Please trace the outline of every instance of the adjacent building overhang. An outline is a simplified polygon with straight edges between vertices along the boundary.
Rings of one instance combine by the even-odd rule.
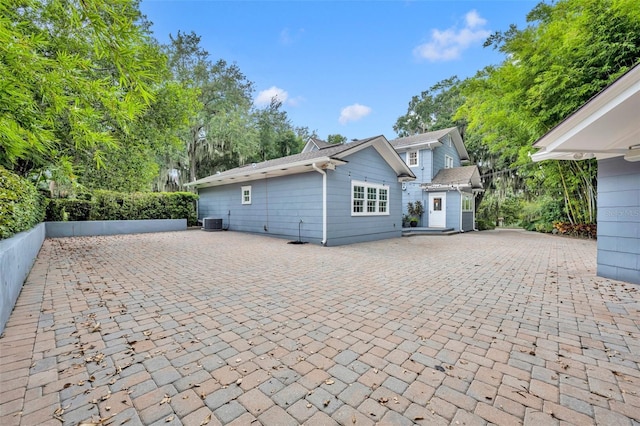
[[[533,146],[541,150],[532,155],[532,161],[541,161],[549,159],[562,160],[577,160],[593,158],[601,159],[622,156],[628,161],[640,161],[640,64],[638,64],[586,103],[536,142]]]

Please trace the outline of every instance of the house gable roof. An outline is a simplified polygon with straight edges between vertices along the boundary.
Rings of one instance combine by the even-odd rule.
[[[312,137],[311,136],[300,153],[303,153],[310,152],[325,148],[332,146],[332,145],[325,141],[317,138]]]
[[[470,166],[466,166],[442,169],[434,177],[430,183],[423,184],[422,186],[427,189],[438,189],[455,187],[464,188],[475,190],[482,190],[483,188],[478,167],[474,165]]]
[[[640,161],[640,122],[637,115],[640,110],[640,62],[592,98],[534,143],[534,147],[542,149],[532,155],[532,161],[542,161],[547,159],[566,160],[573,160],[593,158],[604,159],[623,155],[629,161]]]
[[[460,157],[461,161],[469,161],[469,156],[465,147],[461,136],[457,127],[452,127],[438,130],[395,139],[390,142],[396,150],[401,151],[424,148],[432,149],[442,145],[445,140],[445,136],[449,135],[453,142]]]
[[[347,157],[365,148],[373,147],[397,174],[399,181],[414,180],[415,176],[383,135],[338,145],[330,144],[326,147],[289,156],[246,165],[215,174],[186,184],[197,188],[224,185],[232,183],[245,182],[270,177],[290,175],[308,172],[314,170],[313,165],[322,169],[331,169],[348,163]]]

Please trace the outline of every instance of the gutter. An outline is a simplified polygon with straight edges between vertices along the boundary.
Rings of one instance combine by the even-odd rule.
[[[315,162],[312,163],[312,167],[315,171],[319,172],[322,176],[322,182],[323,186],[322,193],[322,237],[321,245],[326,247],[327,241],[327,176],[326,172],[318,167]]]

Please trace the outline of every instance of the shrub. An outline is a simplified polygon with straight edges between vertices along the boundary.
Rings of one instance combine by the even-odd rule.
[[[34,186],[28,181],[0,167],[0,239],[8,238],[19,232],[29,230],[43,220],[45,213],[45,201]]]
[[[555,222],[553,226],[555,233],[586,238],[590,238],[597,239],[597,224],[574,224],[567,222]]]
[[[53,199],[47,210],[47,221],[56,221],[109,220],[174,219],[187,219],[189,225],[195,225],[197,221],[195,207],[195,201],[199,197],[194,194],[185,192],[167,193],[124,193],[102,190],[96,190],[90,200],[84,199]]]

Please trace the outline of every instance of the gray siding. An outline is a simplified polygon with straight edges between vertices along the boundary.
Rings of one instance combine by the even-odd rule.
[[[327,245],[331,246],[389,238],[400,237],[402,225],[402,190],[395,173],[372,146],[351,155],[347,158],[349,163],[327,172],[328,201],[328,223]],[[351,180],[353,180],[389,185],[389,215],[371,216],[351,216]]]
[[[440,170],[444,168],[445,162],[445,154],[453,158],[453,167],[457,167],[461,166],[461,163],[459,155],[453,142],[450,147],[446,140],[441,147],[435,148],[433,155],[433,176],[435,176]]]
[[[407,214],[407,204],[410,202],[421,201],[425,209],[428,202],[428,196],[422,189],[420,186],[423,183],[430,183],[433,176],[433,151],[428,149],[423,149],[419,151],[419,167],[411,167],[412,172],[416,175],[416,180],[405,184],[406,189],[402,191],[402,210],[403,214]],[[426,226],[428,219],[426,214],[424,214],[418,226]],[[400,155],[408,165],[407,153],[404,153]]]
[[[598,161],[598,252],[597,259],[598,275],[609,278],[640,284],[640,163],[633,163],[625,161],[621,156],[615,158]]]
[[[466,232],[475,230],[474,229],[473,214],[473,212],[463,212],[462,215],[462,230]]]
[[[322,176],[316,171],[298,175],[273,178],[216,187],[203,188],[199,190],[199,218],[210,217],[223,218],[223,228],[229,226],[230,230],[262,234],[294,240],[298,240],[298,226],[303,241],[318,243],[322,240]],[[249,185],[252,189],[252,203],[248,205],[241,204],[241,187]]]
[[[460,221],[461,203],[461,199],[460,194],[456,191],[448,191],[446,197],[446,228],[452,228],[456,231],[460,231]]]

